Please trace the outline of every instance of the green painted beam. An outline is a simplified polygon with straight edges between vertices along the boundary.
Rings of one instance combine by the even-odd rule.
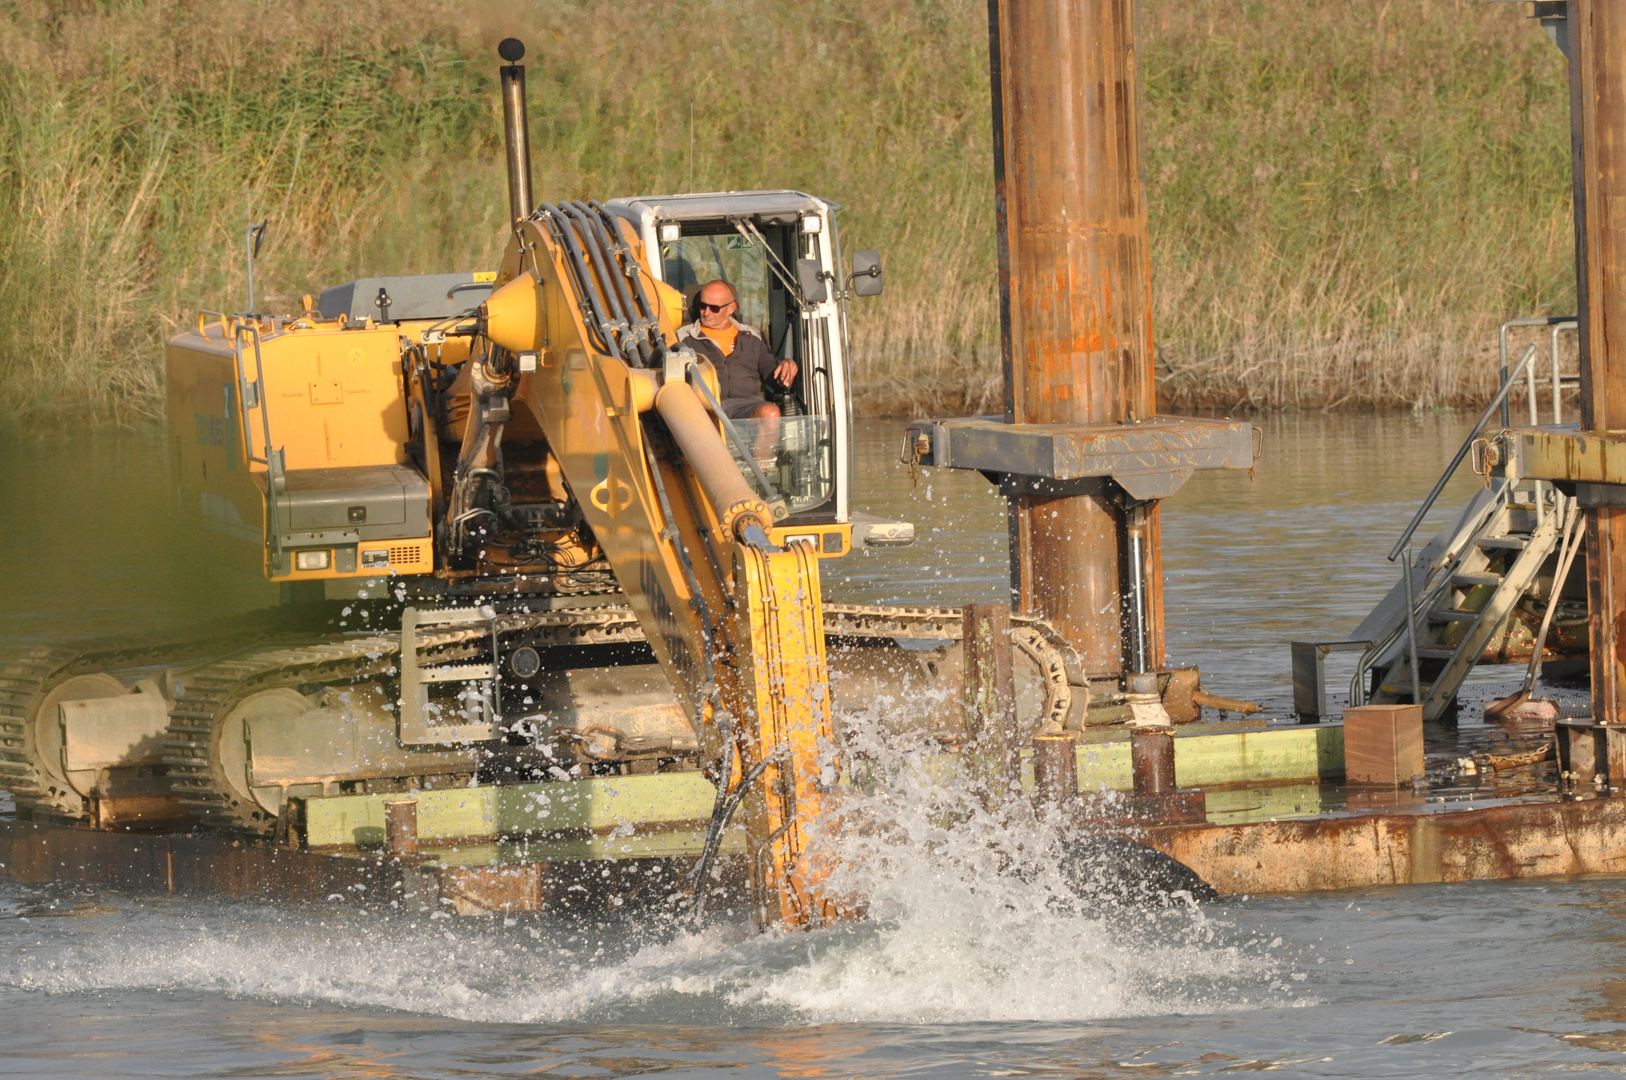
[[[544,783],[306,799],[305,808],[306,843],[313,848],[380,846],[384,840],[385,802],[415,798],[420,842],[430,845],[499,838],[533,837],[529,848],[543,859],[645,858],[698,854],[715,797],[715,787],[696,771]],[[1218,731],[1221,725],[1205,725],[1197,733],[1176,735],[1176,781],[1183,787],[1213,788],[1318,782],[1342,777],[1342,726],[1323,725]],[[1109,740],[1094,732],[1077,750],[1080,786],[1084,791],[1132,790],[1128,733]]]
[[[1338,725],[1305,725],[1300,726],[1186,735],[1176,732],[1175,747],[1176,779],[1181,788],[1194,788],[1334,780],[1343,776],[1343,728]],[[1112,741],[1091,740],[1077,748],[1080,788],[1089,791],[1127,791],[1133,788],[1128,733]]]
[[[489,786],[385,794],[351,795],[307,799],[305,805],[306,844],[312,848],[370,846],[384,842],[384,803],[409,798],[417,802],[418,839],[428,844],[466,839],[569,833],[598,833],[617,829],[702,831],[711,815],[716,789],[698,771],[692,771],[521,785]]]

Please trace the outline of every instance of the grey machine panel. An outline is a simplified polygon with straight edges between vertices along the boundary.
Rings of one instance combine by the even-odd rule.
[[[394,465],[295,470],[287,472],[284,492],[278,497],[278,522],[283,546],[292,548],[423,537],[430,534],[429,516],[430,492],[427,480],[410,466]]]
[[[495,282],[478,280],[474,272],[362,278],[323,290],[317,305],[324,319],[336,319],[343,313],[351,323],[370,318],[379,321],[393,321],[448,318],[478,306],[489,296]],[[389,297],[388,308],[379,307],[380,289]]]

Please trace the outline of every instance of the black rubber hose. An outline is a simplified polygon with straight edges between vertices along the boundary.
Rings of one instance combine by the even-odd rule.
[[[631,281],[631,287],[640,315],[649,321],[652,333],[658,335],[658,314],[643,286],[643,270],[633,261],[630,267],[624,266],[625,276]],[[590,200],[587,205],[602,219],[612,236],[616,235],[613,217],[605,207],[596,200]],[[659,344],[659,339],[657,335],[654,339]]]
[[[542,203],[536,213],[538,220],[543,222],[552,234],[555,241],[565,252],[567,269],[571,278],[578,309],[590,334],[603,352],[610,352],[608,343],[603,341],[603,333],[598,314],[585,281],[585,268],[580,259],[578,250],[567,234],[562,214],[552,204]]]
[[[773,759],[769,756],[759,761],[744,773],[740,782],[719,808],[715,807],[705,844],[694,880],[691,905],[691,918],[698,919],[703,912],[705,894],[702,887],[707,872],[729,821],[751,786],[759,780]],[[725,789],[727,778],[725,774],[719,786],[719,793]]]
[[[714,715],[723,738],[724,749],[719,763],[714,804],[701,854],[691,883],[690,902],[690,914],[697,919],[703,906],[703,885],[715,855],[728,802],[728,781],[732,773],[736,749],[734,745],[732,721],[728,713],[714,707]]]
[[[668,350],[664,337],[660,332],[659,316],[642,283],[643,270],[634,262],[621,261],[619,264],[623,277],[631,281],[631,293],[640,322],[630,324],[634,331],[649,342],[647,366],[653,366],[665,356]],[[609,239],[610,247],[623,253],[628,253],[627,245],[616,243],[614,238],[618,235],[613,217],[605,207],[596,200],[589,200],[586,207],[601,219]]]
[[[607,339],[606,327],[595,298],[596,289],[586,269],[580,248],[570,221],[561,210],[551,204],[544,203],[539,206],[538,212],[544,214],[555,234],[555,239],[566,252],[567,262],[575,282],[578,306],[589,331],[596,339],[601,352],[611,355],[620,355]]]
[[[625,358],[626,354],[625,335],[630,328],[613,286],[613,277],[606,263],[609,257],[600,244],[590,221],[569,202],[559,204],[560,209],[567,215],[592,268],[602,310],[609,313],[610,321],[605,324],[605,337],[609,338],[612,332],[616,332],[615,355]]]
[[[608,354],[620,356],[622,352],[616,314],[606,291],[599,260],[589,248],[590,237],[579,230],[573,209],[566,203],[557,204],[562,230],[575,255],[585,285],[591,297],[591,307],[598,324],[599,333]]]
[[[626,286],[625,273],[615,250],[617,246],[600,219],[578,201],[573,204],[585,228],[592,234],[599,253],[612,302],[624,327],[623,351],[627,358],[644,367],[648,367],[649,355],[647,337],[642,330],[641,321],[637,316],[632,297]]]
[[[626,268],[615,253],[618,246],[600,217],[582,202],[570,203],[592,234],[605,261],[605,276],[610,281],[611,295],[621,320],[628,328],[640,368],[649,368],[649,335],[644,328],[644,320],[639,314],[631,292],[626,285]]]

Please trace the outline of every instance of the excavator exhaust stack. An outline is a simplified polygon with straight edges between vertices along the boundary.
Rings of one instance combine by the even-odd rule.
[[[510,220],[518,221],[528,216],[534,206],[528,128],[525,69],[519,62],[525,55],[525,45],[517,39],[507,38],[498,45],[499,54],[507,63],[500,71],[508,184],[510,200]]]

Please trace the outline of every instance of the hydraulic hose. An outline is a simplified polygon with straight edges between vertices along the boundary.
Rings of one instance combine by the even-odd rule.
[[[626,276],[630,279],[632,292],[635,297],[640,316],[648,322],[653,342],[658,346],[664,344],[658,333],[659,317],[654,305],[650,300],[642,282],[642,268],[633,260]],[[607,210],[596,200],[590,200],[588,205],[606,224],[606,228],[614,230],[614,223]]]
[[[727,792],[727,774],[723,776],[718,786],[719,799],[715,807],[692,886],[690,916],[697,919],[703,914],[705,897],[703,884],[728,823],[749,790],[762,776],[773,759],[765,756],[746,771],[738,784],[731,792]],[[732,754],[725,754],[725,772],[732,772]]]
[[[609,327],[602,314],[604,306],[596,296],[598,286],[586,267],[583,253],[570,220],[557,206],[544,203],[538,209],[549,222],[555,234],[555,238],[565,250],[567,263],[574,279],[579,308],[590,333],[598,339],[596,344],[608,355],[620,355],[619,349],[609,340]]]
[[[587,206],[579,201],[571,204],[585,227],[591,232],[598,260],[602,262],[610,287],[611,299],[621,322],[625,323],[631,336],[630,341],[623,342],[624,351],[629,344],[636,350],[640,366],[649,367],[650,349],[645,321],[640,317],[627,283],[627,277],[614,250],[616,246],[602,219]]]
[[[606,262],[608,256],[597,242],[591,224],[575,206],[569,203],[560,203],[559,208],[567,219],[566,228],[572,232],[591,265],[598,296],[598,307],[606,338],[614,334],[613,344],[617,356],[626,357],[628,343],[625,339],[630,326],[614,289],[613,276]]]

